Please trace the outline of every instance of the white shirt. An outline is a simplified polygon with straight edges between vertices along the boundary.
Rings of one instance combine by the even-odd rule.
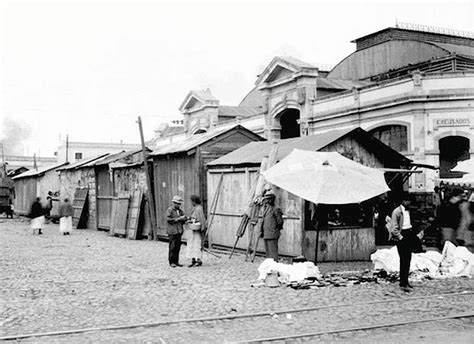
[[[403,219],[402,230],[410,229],[412,228],[409,211],[405,209],[405,208],[402,204],[401,207],[403,215]]]

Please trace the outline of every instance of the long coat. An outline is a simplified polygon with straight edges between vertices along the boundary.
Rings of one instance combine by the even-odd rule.
[[[266,204],[263,209],[261,227],[263,234],[263,239],[278,239],[280,235],[280,232],[283,227],[283,215],[281,209],[273,205]]]

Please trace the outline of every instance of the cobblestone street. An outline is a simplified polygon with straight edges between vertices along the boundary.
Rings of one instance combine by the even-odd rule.
[[[397,284],[364,284],[338,288],[334,287],[304,290],[294,290],[290,288],[253,288],[249,285],[255,281],[261,257],[254,263],[246,263],[239,254],[230,261],[226,255],[219,258],[204,253],[204,266],[196,268],[169,268],[167,261],[167,242],[134,241],[110,237],[106,233],[87,230],[76,230],[69,236],[60,236],[57,225],[48,224],[42,236],[32,235],[28,222],[23,219],[8,220],[0,219],[1,266],[0,287],[1,307],[0,336],[146,323],[212,316],[233,315],[287,309],[389,300],[391,302],[349,307],[341,307],[301,313],[292,317],[268,317],[175,324],[165,326],[89,332],[71,335],[25,338],[20,342],[62,343],[106,342],[141,343],[218,343],[288,334],[415,319],[426,317],[446,316],[472,311],[474,299],[473,294],[417,300],[405,299],[439,294],[474,291],[472,279],[428,280],[416,283],[414,292],[407,294],[400,291]],[[472,318],[422,323],[374,330],[324,335],[318,338],[322,342],[415,342],[419,343],[468,342],[474,334],[474,324]],[[319,265],[321,272],[370,269],[370,262],[349,263],[328,263]],[[182,249],[181,263],[187,263]]]

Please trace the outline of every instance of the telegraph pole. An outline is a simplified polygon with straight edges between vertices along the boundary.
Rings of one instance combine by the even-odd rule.
[[[156,222],[155,207],[151,185],[151,179],[149,173],[147,154],[144,138],[141,118],[139,115],[137,122],[139,126],[143,158],[147,187],[148,209],[149,209],[151,228],[151,233],[148,235],[148,239],[151,240],[156,239]]]
[[[66,157],[65,162],[68,163],[68,152],[69,148],[68,133],[66,136]]]

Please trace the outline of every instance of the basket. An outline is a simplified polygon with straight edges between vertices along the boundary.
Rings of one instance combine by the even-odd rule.
[[[193,223],[189,223],[188,226],[189,229],[195,231],[201,230],[201,223],[199,222],[195,222]]]

